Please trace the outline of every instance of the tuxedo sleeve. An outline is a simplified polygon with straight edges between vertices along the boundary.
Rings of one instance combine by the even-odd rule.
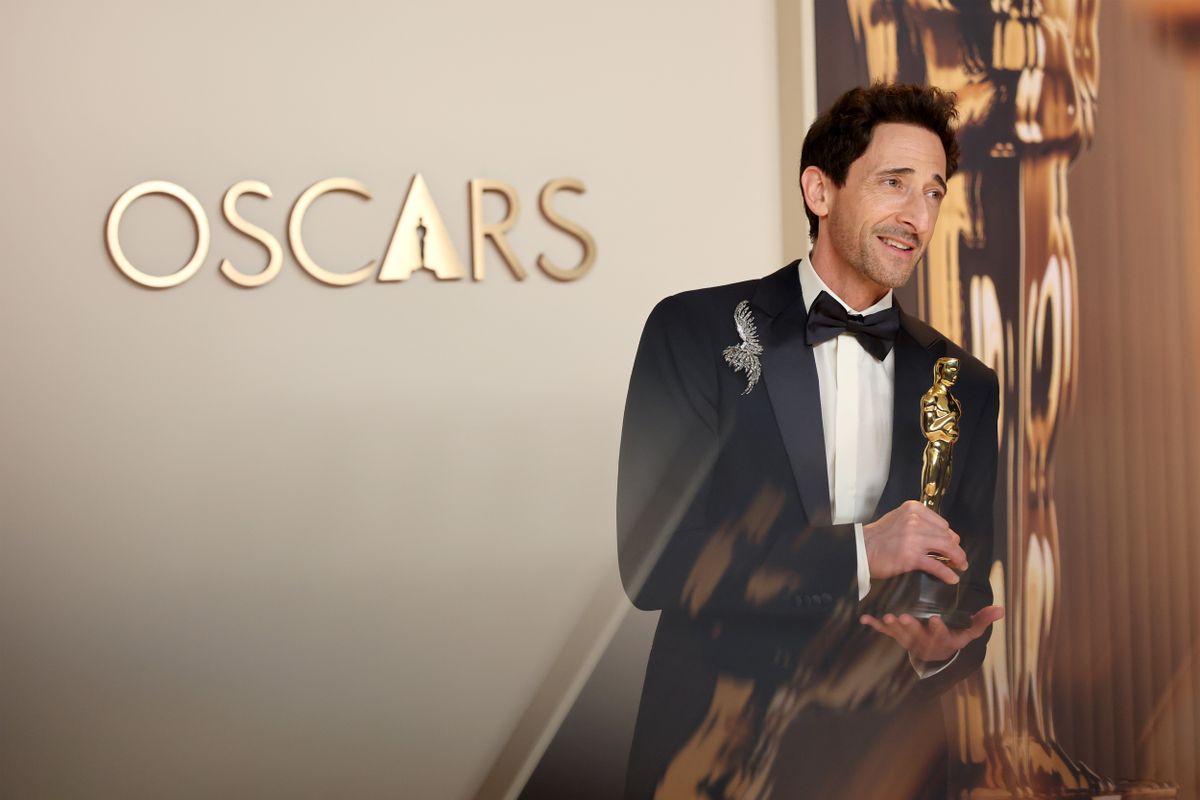
[[[713,470],[723,445],[719,412],[719,369],[730,369],[721,361],[721,348],[733,342],[718,343],[694,306],[674,295],[659,303],[649,316],[640,341],[630,381],[623,422],[619,459],[617,513],[620,572],[627,594],[639,609],[681,609],[690,613],[819,615],[831,611],[836,601],[846,598],[857,603],[857,564],[853,524],[787,530],[767,520],[751,536],[757,516],[769,520],[771,499],[748,500],[742,517],[752,521],[740,526],[712,517]]]

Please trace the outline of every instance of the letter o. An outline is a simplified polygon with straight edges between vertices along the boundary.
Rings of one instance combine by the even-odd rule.
[[[210,231],[207,218],[200,204],[194,196],[181,186],[170,182],[157,180],[144,182],[134,186],[121,195],[114,204],[108,216],[106,227],[106,242],[110,257],[119,270],[132,281],[151,288],[169,288],[185,282],[197,272],[207,255],[210,244]],[[149,194],[163,194],[178,200],[191,214],[196,230],[196,244],[192,256],[183,268],[169,275],[161,276],[147,274],[135,268],[122,251],[119,239],[119,226],[124,213],[135,200]]]

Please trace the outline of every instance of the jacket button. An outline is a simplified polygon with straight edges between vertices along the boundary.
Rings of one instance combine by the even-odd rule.
[[[807,607],[810,603],[810,599],[808,596],[800,594],[795,594],[793,597],[793,603],[798,607]]]
[[[822,602],[826,603],[830,603],[833,601],[833,597],[828,593],[822,593],[821,598]]]

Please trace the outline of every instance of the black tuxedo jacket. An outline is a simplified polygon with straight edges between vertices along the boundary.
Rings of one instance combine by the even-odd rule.
[[[944,671],[920,681],[899,646],[856,621],[887,589],[888,581],[873,582],[871,593],[859,602],[853,524],[832,525],[817,371],[812,350],[805,342],[806,312],[795,261],[765,278],[668,296],[654,308],[644,328],[632,373],[623,423],[618,480],[618,550],[623,583],[636,607],[662,612],[646,673],[627,779],[627,797],[738,797],[766,771],[769,796],[818,798],[935,796],[944,789],[945,737],[937,696],[981,664],[987,636],[975,641]],[[959,378],[953,390],[963,409],[951,481],[942,512],[963,540],[970,567],[964,581],[963,604],[972,611],[992,603],[988,577],[993,551],[993,501],[996,481],[998,386],[994,371],[903,310],[895,348],[894,420],[890,472],[873,519],[918,495],[924,439],[919,425],[919,405],[939,356],[960,358]],[[761,381],[746,395],[747,378],[724,362],[723,350],[739,342],[733,309],[748,299],[763,349]]]

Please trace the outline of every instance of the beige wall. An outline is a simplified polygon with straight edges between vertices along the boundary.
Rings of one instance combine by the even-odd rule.
[[[452,3],[78,3],[7,10],[0,36],[5,191],[0,198],[3,454],[0,464],[0,795],[26,797],[472,797],[597,590],[615,599],[613,517],[616,452],[625,384],[643,317],[663,294],[762,274],[781,264],[775,11],[772,3],[477,1]],[[253,272],[263,251],[222,222],[219,198],[238,179],[265,180],[275,198],[242,200],[242,213],[283,240],[290,203],[313,181],[339,175],[363,180],[375,198],[328,197],[315,207],[305,230],[312,253],[329,268],[347,271],[382,255],[412,173],[423,172],[464,261],[469,260],[466,181],[477,176],[509,181],[520,191],[524,211],[511,240],[531,274],[518,284],[490,252],[486,281],[374,283],[336,290],[306,277],[286,250],[282,275],[258,290],[237,289],[216,272],[223,256]],[[213,247],[199,275],[180,287],[154,292],[125,280],[106,258],[101,231],[111,203],[130,185],[153,178],[176,181],[198,196],[213,225]],[[559,204],[596,237],[600,258],[583,281],[558,284],[532,266],[539,251],[569,265],[579,250],[536,214],[536,190],[558,175],[583,179],[588,193]],[[191,248],[188,218],[166,199],[139,202],[124,223],[123,242],[137,264],[181,265]]]

